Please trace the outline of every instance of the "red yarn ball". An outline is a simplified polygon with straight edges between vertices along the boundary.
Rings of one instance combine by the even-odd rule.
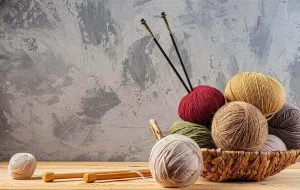
[[[225,104],[225,98],[223,94],[218,90],[215,88],[208,86],[198,86],[193,89],[193,91],[182,98],[179,105],[178,110],[179,117],[183,120],[194,123],[200,124],[211,120],[218,109],[219,108]]]

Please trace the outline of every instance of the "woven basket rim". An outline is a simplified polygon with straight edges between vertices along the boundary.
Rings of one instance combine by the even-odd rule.
[[[220,152],[227,153],[232,153],[230,154],[235,153],[239,154],[248,153],[262,154],[279,153],[296,152],[299,152],[300,154],[300,149],[292,149],[285,151],[263,151],[265,152],[257,151],[238,151],[224,150],[220,148],[201,148],[201,151],[204,152],[217,152],[222,153]]]
[[[204,167],[203,171],[202,176],[212,181],[242,180],[253,181],[260,181],[266,178],[266,177],[274,175],[280,172],[287,167],[295,163],[300,156],[300,149],[293,149],[285,151],[262,152],[256,151],[251,152],[247,151],[233,151],[223,150],[220,148],[217,149],[201,148],[201,152],[203,157],[203,165]]]

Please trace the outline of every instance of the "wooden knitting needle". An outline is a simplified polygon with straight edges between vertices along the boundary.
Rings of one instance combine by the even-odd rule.
[[[46,172],[47,173],[43,173],[42,178],[43,181],[46,182],[51,182],[57,179],[66,179],[79,178],[83,178],[84,176],[84,174],[89,173],[87,172],[69,173],[62,173]],[[90,173],[97,174],[108,175],[118,173],[126,173],[132,170],[119,170],[117,171],[111,171],[93,172],[89,172]],[[148,171],[148,169],[144,169],[146,170],[140,170],[143,171]]]
[[[177,54],[180,61],[180,63],[181,65],[187,80],[190,88],[192,92],[193,88],[193,87],[188,76],[187,72],[183,63],[183,61],[181,57],[180,53],[176,44],[176,42],[171,31],[169,24],[167,20],[165,12],[163,12],[161,13],[161,17],[162,17],[164,21],[166,26],[171,38],[173,44],[175,48]]]
[[[42,180],[45,182],[51,182],[57,179],[65,179],[78,178],[82,178],[85,173],[62,173],[58,174],[53,172],[47,172],[42,175]]]
[[[150,33],[150,35],[154,41],[155,43],[158,47],[171,67],[183,85],[188,93],[190,93],[190,90],[185,83],[181,77],[171,61],[170,60],[168,56],[166,55],[165,51],[164,51],[154,35],[151,30],[147,24],[145,19],[141,19],[141,24],[145,26],[146,30]]]
[[[101,173],[96,173],[98,174],[92,173],[86,173],[83,178],[86,183],[92,183],[96,181],[97,180],[108,180],[125,179],[129,179],[143,177],[151,177],[151,173],[149,169],[147,170],[143,170],[129,171],[125,172],[111,171],[114,173],[105,173],[107,174]]]
[[[152,119],[148,122],[150,123],[150,127],[154,136],[156,140],[157,141],[163,138],[164,136],[159,127],[155,119]]]

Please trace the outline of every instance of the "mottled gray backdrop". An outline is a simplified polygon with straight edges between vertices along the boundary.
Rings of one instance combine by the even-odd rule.
[[[16,152],[31,152],[40,160],[78,160],[143,161],[148,160],[149,152],[155,141],[148,127],[149,118],[156,118],[164,131],[177,117],[177,108],[179,100],[186,92],[140,23],[142,16],[146,19],[167,53],[180,70],[175,51],[162,20],[159,16],[161,11],[166,11],[171,26],[173,30],[193,85],[203,84],[212,85],[223,91],[224,87],[231,76],[240,71],[260,71],[275,77],[283,83],[288,95],[288,101],[300,106],[300,0],[294,0],[124,0],[1,0],[0,9],[0,160],[6,160]]]

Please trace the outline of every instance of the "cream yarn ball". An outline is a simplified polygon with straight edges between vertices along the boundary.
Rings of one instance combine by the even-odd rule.
[[[36,167],[36,161],[35,157],[31,154],[27,153],[17,153],[10,159],[8,167],[8,171],[13,179],[24,179],[32,177],[33,173],[34,174]]]
[[[273,151],[287,151],[287,148],[283,141],[278,137],[274,135],[268,134],[266,142],[263,146],[260,151],[264,152]]]
[[[202,171],[203,165],[203,160],[200,148],[196,142],[190,138],[182,135],[177,134],[173,134],[165,137],[158,141],[154,146],[151,151],[149,162],[150,170],[153,177],[158,183],[164,187],[182,187],[187,186],[196,182],[200,175]]]

